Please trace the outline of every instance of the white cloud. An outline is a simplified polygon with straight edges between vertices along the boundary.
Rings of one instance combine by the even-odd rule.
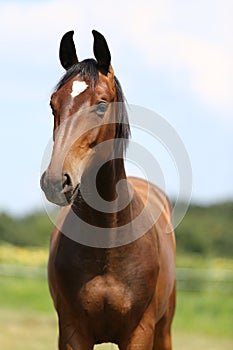
[[[228,53],[224,48],[214,45],[203,39],[188,36],[181,33],[175,33],[163,37],[163,41],[161,44],[161,39],[155,43],[154,55],[150,54],[150,61],[151,65],[156,64],[174,74],[178,85],[181,72],[187,76],[188,85],[184,89],[192,89],[202,102],[214,108],[218,107],[223,108],[232,106],[233,78],[233,56]],[[156,62],[151,62],[154,58]]]
[[[4,33],[3,50],[8,54],[14,54],[16,59],[28,58],[32,57],[34,61],[42,63],[46,62],[48,52],[52,46],[54,50],[55,43],[58,41],[58,36],[72,27],[73,23],[77,21],[77,12],[72,10],[74,6],[67,6],[69,1],[59,1],[53,0],[45,2],[35,1],[30,2],[10,1],[1,6],[0,19],[0,28],[2,33]]]
[[[81,57],[90,56],[90,50],[92,46],[90,31],[95,28],[100,30],[108,36],[110,47],[113,47],[118,57],[120,49],[134,46],[140,53],[145,63],[150,65],[154,69],[163,69],[170,74],[180,85],[179,77],[182,72],[186,75],[189,84],[186,88],[197,95],[202,102],[213,108],[219,108],[232,107],[233,75],[233,50],[231,45],[232,41],[233,23],[231,19],[232,1],[228,0],[209,2],[191,1],[183,7],[183,1],[166,0],[162,1],[136,1],[128,3],[124,0],[114,1],[97,1],[80,2],[73,0],[52,0],[50,1],[34,1],[30,2],[10,1],[1,6],[0,19],[0,27],[1,33],[5,33],[1,42],[2,50],[5,54],[1,59],[7,62],[17,60],[21,63],[46,65],[54,63],[54,53],[58,49],[59,39],[64,32],[71,29],[78,29],[78,52],[81,52]]]
[[[193,11],[193,13],[189,8],[190,23],[188,23],[187,18],[188,13],[176,7],[179,2],[167,1],[164,9],[158,8],[158,1],[150,9],[145,2],[138,10],[133,17],[129,17],[128,28],[127,34],[134,45],[139,47],[144,56],[145,61],[152,67],[162,69],[171,74],[172,78],[177,80],[177,84],[180,85],[179,78],[182,72],[186,75],[186,80],[189,84],[184,89],[191,89],[203,103],[214,109],[230,108],[233,113],[233,49],[232,41],[233,23],[229,13],[233,14],[233,3],[229,1],[215,1],[214,5],[208,1],[199,3],[194,1],[188,2]],[[202,21],[198,22],[201,13],[202,15]],[[225,6],[224,11],[221,10]]]

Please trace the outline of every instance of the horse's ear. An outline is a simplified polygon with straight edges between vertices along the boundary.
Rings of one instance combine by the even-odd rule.
[[[69,31],[62,37],[60,45],[59,55],[60,61],[62,66],[67,70],[73,66],[74,65],[78,63],[78,59],[76,53],[75,45],[73,39],[73,37],[74,31]]]
[[[92,33],[94,37],[94,46],[93,48],[95,57],[97,61],[99,70],[106,74],[108,73],[110,64],[111,62],[111,55],[106,41],[103,35],[98,32],[94,30],[93,29]]]

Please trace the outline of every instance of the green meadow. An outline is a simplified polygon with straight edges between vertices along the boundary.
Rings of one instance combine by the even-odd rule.
[[[17,248],[8,246],[0,248],[0,284],[1,288],[0,297],[0,345],[3,350],[22,350],[26,348],[33,350],[56,349],[57,339],[57,320],[47,286],[46,269],[47,249],[39,249],[31,248]],[[232,350],[233,342],[233,336],[232,332],[233,326],[233,305],[232,290],[219,287],[219,280],[212,279],[208,283],[210,288],[204,288],[201,284],[201,290],[193,290],[189,280],[186,286],[178,277],[177,307],[173,327],[173,341],[175,350],[190,350],[198,348],[208,350]],[[181,257],[177,261],[178,265],[183,264],[190,265],[192,260],[192,269],[200,270],[200,264],[206,267],[210,265],[210,260],[202,260],[199,258]],[[233,262],[228,258],[227,260],[221,260],[221,267],[218,268],[218,272],[224,271],[233,272],[231,269]],[[97,349],[112,349],[112,344],[97,346]],[[227,277],[226,285],[232,288],[233,281]],[[30,254],[33,258],[33,263],[29,264]],[[212,260],[212,265],[217,264],[216,260]],[[19,254],[15,256],[15,248]]]
[[[192,206],[181,223],[176,230],[177,244],[177,304],[173,328],[173,350],[203,350],[233,350],[233,261],[232,257],[233,245],[232,233],[233,221],[233,202],[213,205],[208,207]],[[23,217],[13,217],[5,213],[0,213],[0,349],[9,350],[32,350],[57,349],[57,319],[48,290],[46,268],[48,256],[49,235],[53,226],[45,213],[37,212]],[[99,350],[114,349],[113,345],[105,344],[95,347]]]

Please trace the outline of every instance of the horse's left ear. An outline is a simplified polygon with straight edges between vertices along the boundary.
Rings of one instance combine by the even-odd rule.
[[[103,35],[98,32],[94,30],[93,29],[92,33],[94,37],[94,46],[93,48],[95,57],[97,61],[99,70],[106,74],[109,72],[109,69],[111,61],[111,55],[106,41]]]

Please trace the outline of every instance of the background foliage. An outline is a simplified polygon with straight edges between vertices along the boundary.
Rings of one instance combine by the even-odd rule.
[[[191,205],[185,217],[176,230],[177,246],[178,253],[185,253],[186,255],[190,253],[196,253],[204,256],[227,257],[232,257],[233,247],[233,241],[232,237],[233,231],[233,202],[228,202],[207,206]],[[4,213],[0,213],[0,244],[7,243],[19,246],[42,247],[48,246],[50,235],[53,225],[45,212],[35,212],[23,217],[14,217]]]
[[[207,256],[232,257],[233,247],[233,241],[232,237],[233,231],[233,202],[226,202],[208,206],[203,206],[191,205],[185,217],[176,230],[177,246],[178,252],[183,253],[198,253]]]

